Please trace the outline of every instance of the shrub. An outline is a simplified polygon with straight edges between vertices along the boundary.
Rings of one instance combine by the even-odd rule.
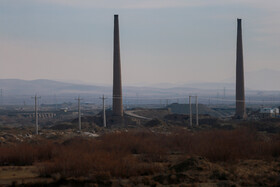
[[[80,177],[82,176],[98,180],[98,176],[109,177],[126,177],[142,175],[150,175],[163,170],[161,162],[165,162],[170,154],[174,154],[200,156],[204,157],[211,161],[216,161],[229,162],[241,159],[272,159],[280,156],[280,135],[268,136],[264,139],[255,132],[246,128],[232,130],[218,130],[190,132],[183,129],[175,130],[167,134],[154,133],[145,131],[134,131],[114,133],[109,133],[96,138],[72,138],[59,144],[48,140],[42,140],[36,144],[27,142],[14,145],[0,145],[0,165],[30,165],[36,162],[40,170],[41,175],[48,176],[58,175],[62,177]]]

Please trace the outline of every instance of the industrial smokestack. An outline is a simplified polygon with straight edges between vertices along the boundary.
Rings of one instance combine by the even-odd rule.
[[[121,67],[120,50],[119,31],[119,26],[118,15],[114,15],[114,41],[113,68],[113,115],[122,117],[123,115],[123,111],[122,92],[121,73]]]
[[[244,74],[243,55],[242,35],[242,21],[241,19],[237,19],[237,41],[236,60],[236,113],[235,117],[239,119],[243,119],[246,118],[247,114],[246,116],[245,98],[244,79]]]

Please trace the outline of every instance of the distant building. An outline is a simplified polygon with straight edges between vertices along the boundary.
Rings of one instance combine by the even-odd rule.
[[[67,111],[68,113],[68,108],[66,107],[62,108],[60,108],[60,111],[62,111],[66,113]]]
[[[263,118],[270,118],[279,117],[279,108],[261,108],[260,112],[260,116]]]

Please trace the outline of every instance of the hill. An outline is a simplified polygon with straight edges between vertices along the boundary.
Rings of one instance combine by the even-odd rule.
[[[167,106],[167,108],[170,108],[171,112],[177,114],[189,114],[190,110],[189,109],[189,104],[182,104],[174,103],[172,104]],[[225,115],[225,113],[222,113],[218,111],[214,110],[210,108],[205,105],[201,104],[198,104],[198,113],[201,114],[205,114],[209,115],[213,117],[224,117]],[[196,114],[196,105],[194,104],[192,104],[192,114]]]

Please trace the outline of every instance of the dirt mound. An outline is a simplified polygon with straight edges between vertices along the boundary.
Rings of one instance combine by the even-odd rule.
[[[206,185],[209,186],[237,186],[236,184],[231,181],[233,178],[231,174],[218,165],[210,162],[206,159],[202,157],[197,156],[191,157],[172,166],[167,170],[167,174],[159,175],[152,179],[161,184],[165,185],[176,184],[176,185],[181,184],[186,184],[190,183],[195,184],[201,184],[206,181],[207,181]]]
[[[97,124],[101,126],[103,125],[103,119],[101,115],[97,115],[93,116],[82,116],[81,119],[82,123],[93,123]],[[77,125],[78,121],[78,118],[76,118],[72,120],[71,123],[76,123]]]
[[[176,184],[185,183],[192,183],[196,182],[192,179],[193,178],[189,176],[184,174],[178,173],[180,174],[174,174],[162,175],[156,176],[152,179],[155,181],[160,183],[164,185]]]
[[[243,126],[245,126],[250,128],[255,129],[258,131],[262,131],[270,133],[280,133],[280,123],[278,122],[274,122],[267,120],[262,120],[264,121],[248,122],[243,122],[238,125]]]
[[[165,116],[164,119],[167,120],[168,124],[170,124],[168,123],[181,126],[185,126],[188,122],[189,124],[189,115],[185,114],[169,114]],[[216,126],[220,123],[219,122],[218,118],[212,117],[210,115],[206,114],[200,114],[199,117],[199,124],[201,125],[205,125]]]
[[[181,114],[189,114],[189,104],[182,104],[174,103],[166,107],[170,109],[172,113]],[[224,116],[220,113],[210,108],[205,105],[201,104],[198,104],[198,112],[200,115],[203,114],[207,114],[214,117],[221,117]],[[192,104],[192,114],[196,114],[196,105],[194,104]]]
[[[162,108],[158,109],[139,109],[134,111],[134,113],[140,116],[143,116],[147,118],[152,118],[152,119],[154,118],[163,119],[165,115],[167,115],[171,113],[171,111],[169,109],[165,108],[161,109]]]
[[[210,162],[206,159],[202,157],[191,157],[181,162],[177,164],[176,164],[169,169],[174,170],[178,173],[179,172],[184,172],[190,170],[195,170],[200,171],[205,170],[209,170],[210,166],[211,168]]]
[[[154,119],[149,121],[145,124],[143,125],[146,127],[150,127],[163,126],[167,126],[167,124],[162,120],[158,119]]]
[[[72,124],[73,123],[64,122],[62,123],[60,123],[52,126],[48,129],[56,130],[60,130],[73,129],[77,128],[76,125]]]
[[[169,114],[165,116],[164,115],[164,119],[168,120],[177,121],[182,121],[189,120],[189,115],[183,114]]]

